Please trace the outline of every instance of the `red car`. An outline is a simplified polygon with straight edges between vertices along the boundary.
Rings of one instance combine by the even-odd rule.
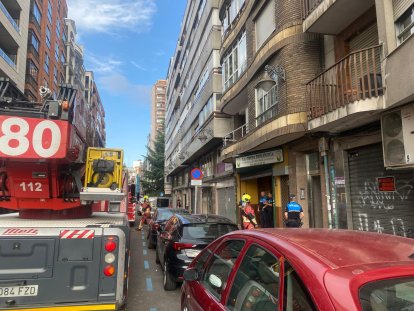
[[[371,311],[397,310],[402,311],[414,310],[414,240],[383,234],[354,231],[314,229],[264,229],[237,231],[230,233],[214,241],[197,256],[184,273],[181,300],[182,310],[197,310],[268,311],[272,310],[287,311],[333,310],[350,311],[356,310]]]

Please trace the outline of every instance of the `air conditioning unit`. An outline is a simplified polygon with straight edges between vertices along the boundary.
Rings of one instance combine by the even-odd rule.
[[[381,120],[383,147],[384,163],[385,167],[393,167],[397,168],[399,167],[414,166],[414,105],[410,105],[388,112],[382,115]]]

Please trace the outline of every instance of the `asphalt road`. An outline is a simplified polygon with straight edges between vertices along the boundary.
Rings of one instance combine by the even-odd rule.
[[[179,286],[175,291],[165,291],[163,288],[163,273],[161,267],[155,263],[155,251],[147,247],[146,231],[136,231],[131,227],[131,254],[130,271],[129,290],[127,304],[125,310],[130,311],[180,311],[180,290]]]

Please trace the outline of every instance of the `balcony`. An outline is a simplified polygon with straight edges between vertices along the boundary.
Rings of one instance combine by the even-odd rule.
[[[247,124],[243,124],[242,126],[236,129],[228,134],[224,136],[223,141],[224,147],[226,147],[240,140],[246,136],[248,132],[248,126]]]
[[[302,13],[304,18],[303,29],[304,32],[308,32],[326,34],[337,35],[359,17],[365,13],[370,8],[375,5],[375,0],[302,0]]]
[[[2,57],[9,65],[11,67],[14,69],[16,69],[17,68],[15,63],[0,47],[0,57]]]
[[[308,117],[310,121],[321,117],[345,107],[346,112],[341,112],[339,118],[347,116],[354,113],[361,113],[372,109],[376,110],[378,106],[377,103],[368,100],[380,97],[385,92],[382,84],[381,63],[381,45],[354,52],[350,54],[340,61],[326,70],[307,84],[307,98],[309,110]],[[349,105],[353,103],[361,103],[351,108]]]
[[[6,7],[1,0],[0,1],[0,10],[2,11],[13,27],[18,33],[20,33],[20,29],[18,24],[16,21],[20,20],[19,19],[18,17],[17,18],[11,17],[13,16],[9,13],[9,10],[11,10],[10,12],[14,12],[12,14],[16,16],[18,16],[19,16],[20,13],[18,5],[17,4],[17,8],[14,8],[12,5],[13,1],[9,1],[7,2],[10,7],[9,9],[7,8]]]

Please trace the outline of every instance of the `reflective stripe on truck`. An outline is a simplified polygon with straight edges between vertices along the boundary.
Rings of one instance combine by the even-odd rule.
[[[114,304],[108,304],[106,305],[93,305],[77,306],[73,306],[55,307],[57,306],[49,307],[44,307],[24,309],[7,309],[7,311],[41,311],[45,310],[56,311],[87,311],[112,310],[116,310],[116,305]]]

